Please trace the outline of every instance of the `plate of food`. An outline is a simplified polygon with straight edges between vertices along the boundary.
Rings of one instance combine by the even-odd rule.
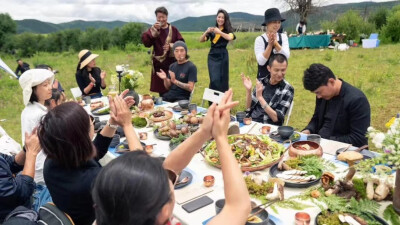
[[[170,132],[166,131],[160,131],[159,129],[155,129],[154,131],[154,135],[157,139],[162,140],[167,140],[167,141],[171,140],[171,137],[167,134]]]
[[[186,134],[187,135],[181,134],[178,135],[180,136],[172,138],[169,144],[169,147],[171,151],[173,150],[185,140],[188,138],[188,135]]]
[[[277,177],[285,181],[285,186],[289,187],[302,188],[308,187],[319,183],[324,170],[325,171],[333,170],[337,167],[333,163],[319,157],[315,155],[308,155],[304,156],[299,156],[295,158],[291,158],[287,160],[280,164],[276,164],[272,166],[269,172],[271,177]]]
[[[276,141],[281,143],[285,141],[287,139],[282,138],[277,131],[275,131],[270,133],[269,137]],[[298,141],[301,137],[300,133],[295,131],[290,137],[289,140],[291,140],[293,142]]]
[[[356,215],[351,213],[345,213],[333,212],[328,210],[328,211],[321,212],[317,215],[315,219],[315,224],[317,225],[332,224],[375,224],[388,225],[388,223],[384,220],[376,215],[368,212],[361,213],[360,215]],[[335,222],[333,223],[328,223],[330,222]],[[353,222],[356,221],[356,223]]]
[[[193,178],[193,176],[190,172],[186,170],[182,170],[181,174],[180,174],[177,182],[174,188],[175,189],[179,189],[184,187],[190,184]]]
[[[104,103],[101,101],[97,101],[99,102],[93,102],[90,104],[90,108],[92,112],[93,111],[100,108],[104,107]]]
[[[104,106],[106,107],[99,108],[93,111],[92,112],[93,115],[98,116],[102,115],[106,115],[110,113],[110,107],[108,106]]]
[[[118,153],[122,154],[130,151],[129,148],[129,146],[126,140],[122,142],[115,147],[115,152]],[[141,142],[140,142],[143,148],[144,150],[146,146],[146,144],[142,142]]]
[[[147,127],[148,125],[149,124],[147,119],[143,117],[135,116],[137,117],[133,117],[131,121],[132,121],[132,125],[136,128],[138,128],[138,129]]]
[[[278,143],[265,135],[257,135],[244,134],[240,135],[228,135],[228,142],[232,150],[232,153],[237,160],[241,167],[241,171],[255,171],[264,169],[269,167],[278,162],[283,155],[285,149],[283,145]],[[219,159],[219,155],[216,146],[216,142],[213,140],[206,145],[203,149],[204,153],[203,155],[207,163],[218,168],[222,168]]]
[[[168,120],[172,118],[173,117],[173,113],[171,111],[165,110],[155,110],[154,112],[150,113],[149,118],[151,120],[154,122],[160,122]]]

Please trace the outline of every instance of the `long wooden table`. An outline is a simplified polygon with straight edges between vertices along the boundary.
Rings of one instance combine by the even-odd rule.
[[[185,170],[189,171],[193,176],[192,182],[187,186],[181,189],[175,190],[176,200],[189,192],[199,192],[204,191],[203,182],[203,177],[207,175],[213,175],[215,178],[215,185],[209,189],[213,190],[205,195],[216,201],[224,198],[224,188],[222,174],[221,170],[211,166],[206,163],[202,155],[198,153],[193,158]],[[205,224],[207,220],[215,216],[215,204],[211,204],[191,213],[187,213],[182,207],[181,204],[175,203],[174,216],[180,220],[184,224],[196,225]],[[327,159],[335,163],[338,168],[334,171],[330,171],[335,175],[336,179],[344,177],[347,172],[347,164],[336,160],[335,154],[337,149],[343,147],[347,147],[349,144],[323,139],[320,143],[324,153],[323,158]],[[148,139],[144,142],[147,144],[156,144],[152,156],[166,157],[170,154],[169,145],[169,141],[160,140],[155,138],[152,128],[143,128],[141,129],[136,129],[136,132],[148,132]],[[275,224],[295,224],[295,220],[294,216],[297,211],[292,209],[278,208],[280,213],[276,213],[269,208],[270,218]],[[240,127],[240,134],[246,133],[260,135],[260,129],[263,124],[252,122],[252,124]],[[284,191],[285,199],[302,193],[307,189],[291,188],[285,187]],[[115,149],[110,148],[109,151],[100,162],[103,166],[120,155],[115,153]],[[302,210],[311,216],[311,224],[314,224],[315,218],[321,209],[316,206]],[[172,111],[171,107],[178,103],[166,103],[160,106]],[[381,202],[380,215],[382,218],[382,212],[390,202]],[[269,176],[269,169],[265,169],[260,172],[267,180]],[[100,116],[100,120],[108,120],[109,116]],[[178,113],[174,113],[174,119],[182,116]],[[277,126],[271,125],[271,132],[276,130]],[[300,140],[305,140],[307,136],[302,134]],[[308,205],[315,205],[310,202],[302,202]],[[253,199],[256,203],[260,204],[260,201]]]

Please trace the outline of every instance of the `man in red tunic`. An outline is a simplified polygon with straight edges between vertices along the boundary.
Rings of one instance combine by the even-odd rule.
[[[150,91],[154,92],[158,92],[161,96],[168,91],[164,86],[163,80],[159,78],[156,74],[156,72],[160,72],[161,68],[164,71],[168,71],[170,66],[175,60],[173,53],[171,50],[174,43],[179,40],[184,41],[183,37],[182,37],[177,28],[171,25],[167,22],[168,16],[168,10],[164,7],[158,7],[155,12],[157,22],[145,32],[142,35],[142,40],[143,44],[147,47],[153,46],[152,58],[153,64],[151,76],[151,82]]]

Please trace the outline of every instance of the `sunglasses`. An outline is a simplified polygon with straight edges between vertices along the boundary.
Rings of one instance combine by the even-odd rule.
[[[167,169],[164,170],[168,173],[167,174],[169,179],[172,183],[174,187],[175,186],[179,179],[179,175],[175,172],[171,170]]]

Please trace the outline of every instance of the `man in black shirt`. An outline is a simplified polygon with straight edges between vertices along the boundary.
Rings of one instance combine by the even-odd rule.
[[[312,133],[321,135],[321,137],[332,140],[348,143],[359,147],[368,144],[368,140],[366,136],[367,129],[370,125],[370,106],[368,100],[362,91],[352,86],[341,79],[337,79],[331,70],[327,67],[321,64],[312,64],[308,69],[304,71],[303,82],[304,88],[316,94],[316,105],[313,117],[306,128],[302,132],[310,135]]]
[[[187,54],[187,47],[185,43],[181,41],[174,42],[173,49],[174,55],[177,61],[170,65],[168,76],[162,69],[161,72],[157,72],[157,75],[163,80],[165,88],[169,91],[162,96],[164,100],[170,102],[175,102],[181,100],[189,100],[191,94],[197,81],[197,69],[195,65],[190,61],[188,61],[189,56]]]
[[[30,69],[30,65],[29,64],[24,62],[20,59],[17,60],[18,66],[15,72],[15,73],[18,77],[19,79],[19,72],[21,72],[21,75],[26,71]]]
[[[294,94],[294,89],[285,79],[286,70],[288,65],[287,58],[282,54],[273,54],[270,58],[267,68],[270,74],[269,76],[260,79],[257,83],[252,93],[251,91],[252,85],[250,78],[243,75],[242,73],[242,80],[246,90],[246,101],[247,113],[255,122],[267,123],[277,125],[282,125],[286,114],[293,100]]]

